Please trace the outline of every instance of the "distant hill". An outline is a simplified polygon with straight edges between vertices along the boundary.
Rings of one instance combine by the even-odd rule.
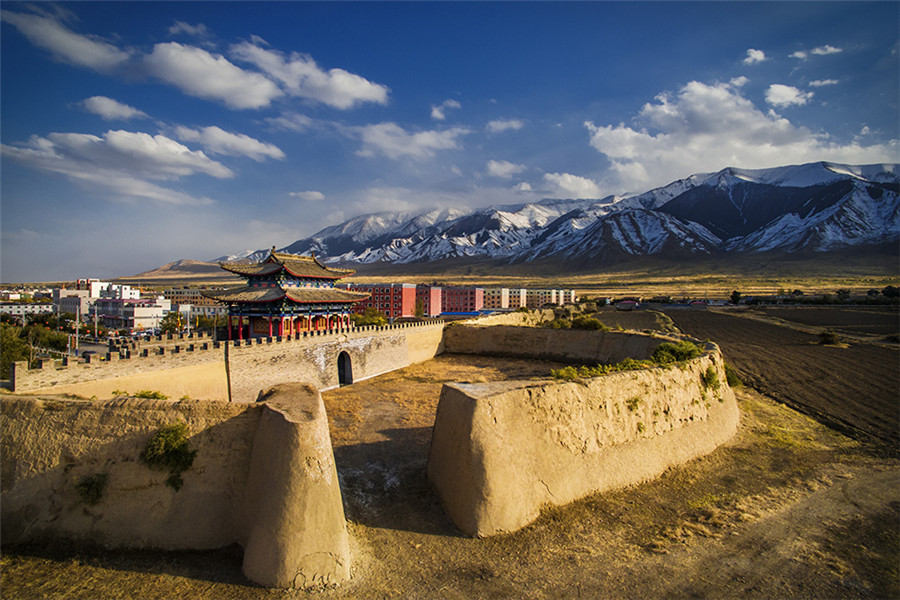
[[[206,262],[188,259],[182,259],[149,271],[126,277],[116,278],[117,282],[136,285],[157,286],[211,285],[234,285],[240,283],[242,279],[223,270],[217,262]]]

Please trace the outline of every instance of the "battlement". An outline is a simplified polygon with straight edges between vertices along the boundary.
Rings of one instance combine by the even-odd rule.
[[[401,323],[383,326],[367,326],[304,332],[293,335],[254,338],[230,341],[214,341],[210,335],[197,333],[161,336],[155,336],[156,343],[136,343],[130,339],[127,343],[110,343],[110,351],[104,354],[88,355],[82,359],[69,358],[41,360],[35,368],[29,368],[26,361],[14,362],[11,367],[10,385],[13,392],[27,392],[84,382],[121,377],[180,367],[226,361],[226,348],[239,351],[256,347],[281,348],[287,351],[293,346],[308,347],[356,337],[391,335],[418,328],[443,326],[443,320],[433,319],[417,323]]]

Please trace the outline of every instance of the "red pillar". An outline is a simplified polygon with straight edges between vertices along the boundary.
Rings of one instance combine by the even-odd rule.
[[[239,315],[238,320],[238,340],[241,341],[243,340],[243,317]]]
[[[272,317],[267,317],[268,323],[268,337],[270,337],[271,338],[273,334],[273,330]]]

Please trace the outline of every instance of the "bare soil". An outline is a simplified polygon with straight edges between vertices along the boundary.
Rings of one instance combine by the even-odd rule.
[[[741,317],[739,313],[684,310],[673,310],[666,312],[684,332],[702,339],[711,339],[719,345],[727,361],[735,367],[745,382],[767,395],[859,439],[887,444],[895,454],[900,446],[900,349],[896,346],[856,342],[832,346],[822,345],[817,335],[776,324]],[[815,315],[821,323],[821,312],[809,313],[807,309],[778,309],[779,318],[800,320]],[[853,327],[859,311],[829,314],[829,321]]]
[[[2,598],[196,598],[200,599],[373,598],[461,599],[474,598],[896,598],[900,596],[900,462],[869,436],[850,438],[747,387],[736,389],[743,417],[737,437],[709,455],[668,471],[655,481],[583,499],[568,506],[546,510],[537,522],[513,534],[477,540],[462,536],[446,516],[424,477],[430,431],[441,385],[445,381],[481,381],[546,375],[554,365],[540,362],[446,355],[429,362],[324,394],[354,553],[353,581],[339,588],[310,592],[263,589],[241,576],[239,547],[210,552],[114,552],[71,546],[2,548]],[[744,326],[744,341],[749,347],[768,340],[756,321],[708,313],[689,322],[696,329],[705,323],[730,337],[731,327]],[[830,394],[830,383],[811,380],[809,386]],[[749,365],[771,368],[771,362],[749,362],[740,369],[750,376]],[[780,361],[789,365],[795,353],[786,350]],[[729,359],[737,364],[741,355],[734,351]]]

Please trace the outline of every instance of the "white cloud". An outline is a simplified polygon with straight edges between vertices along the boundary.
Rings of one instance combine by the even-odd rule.
[[[526,168],[524,165],[516,164],[506,161],[500,161],[490,160],[487,164],[487,173],[493,176],[504,179],[510,179],[515,175],[524,172]]]
[[[826,79],[824,80],[816,80],[810,81],[809,85],[815,87],[820,87],[839,84],[839,80],[833,79]]]
[[[356,153],[361,156],[370,157],[381,154],[393,159],[408,157],[419,160],[430,158],[438,150],[456,149],[460,147],[456,139],[472,131],[465,128],[453,128],[441,131],[434,130],[410,133],[395,123],[391,122],[377,124],[361,127],[357,129],[362,141],[362,148]]]
[[[86,134],[68,133],[52,133],[44,137],[34,136],[25,144],[1,146],[3,155],[35,169],[61,174],[92,189],[104,192],[125,200],[148,200],[178,204],[208,204],[212,202],[209,198],[197,198],[183,192],[160,186],[148,180],[177,180],[185,176],[203,174],[218,178],[230,178],[235,174],[223,165],[210,159],[202,151],[194,151],[163,135],[152,136],[146,133],[112,130],[100,137]]]
[[[673,98],[666,94],[658,96],[655,103],[647,103],[641,110],[633,126],[600,126],[590,122],[584,123],[590,134],[590,144],[611,162],[610,175],[600,184],[616,192],[641,191],[696,173],[711,172],[727,167],[762,168],[824,160],[856,164],[898,161],[898,142],[894,140],[886,144],[863,146],[856,142],[844,145],[830,142],[827,136],[817,135],[773,113],[764,113],[729,84],[709,85],[694,81],[687,84]]]
[[[793,105],[805,105],[814,96],[813,92],[801,92],[798,88],[781,84],[771,84],[767,90],[765,96],[768,103],[774,106],[781,107],[785,107]]]
[[[209,30],[204,24],[200,23],[195,26],[189,24],[182,21],[176,21],[168,30],[169,35],[187,34],[187,35],[204,38],[209,36]]]
[[[789,55],[792,59],[793,58],[800,60],[805,60],[809,57],[808,56],[807,52],[803,51],[797,51]]]
[[[551,186],[551,193],[571,198],[600,198],[604,196],[599,185],[591,179],[567,173],[545,173],[544,178],[545,182]]]
[[[524,128],[524,122],[516,119],[511,119],[507,120],[493,120],[488,123],[486,127],[487,131],[491,133],[498,133],[510,130],[518,130]]]
[[[750,81],[747,77],[743,76],[739,76],[731,79],[729,83],[731,86],[737,88],[742,87]]]
[[[225,131],[215,125],[196,130],[180,126],[174,132],[179,139],[186,141],[198,142],[211,153],[233,156],[246,156],[260,163],[267,158],[283,159],[285,155],[276,145],[265,143],[243,134],[236,134]]]
[[[462,107],[459,102],[452,99],[447,99],[441,105],[432,105],[431,115],[432,119],[444,121],[446,118],[446,109],[458,109]]]
[[[282,52],[263,48],[256,44],[244,42],[231,47],[230,52],[232,57],[254,65],[280,83],[289,95],[308,99],[339,109],[349,109],[366,102],[387,104],[389,88],[371,81],[342,69],[334,68],[326,71],[321,69],[310,56],[292,52],[287,58]]]
[[[827,55],[834,54],[842,52],[842,48],[838,48],[828,45],[823,46],[812,49],[810,53],[817,55]]]
[[[520,182],[513,187],[514,191],[525,192],[532,192],[532,186],[527,182]]]
[[[742,62],[746,65],[750,65],[760,63],[766,61],[766,56],[764,52],[760,50],[751,48],[747,50],[746,56]]]
[[[288,196],[300,199],[300,200],[317,202],[325,199],[325,195],[319,191],[309,190],[311,191],[294,192],[290,192]]]
[[[129,60],[130,54],[117,47],[96,37],[77,34],[65,27],[57,20],[48,16],[1,11],[2,20],[13,25],[34,44],[51,52],[57,60],[77,66],[89,68],[101,72],[110,72]]]
[[[292,131],[299,133],[303,133],[315,127],[316,121],[308,116],[297,113],[290,112],[282,114],[280,117],[268,118],[264,121],[276,129]]]
[[[177,87],[187,94],[192,96],[220,101],[233,109],[256,109],[268,106],[272,100],[284,94],[276,85],[261,74],[241,69],[220,55],[215,55],[199,48],[174,42],[155,44],[154,51],[143,59],[152,75]]]
[[[94,96],[86,99],[81,103],[85,110],[91,113],[96,114],[105,120],[126,120],[134,118],[150,118],[147,114],[142,111],[130,106],[104,96]]]

